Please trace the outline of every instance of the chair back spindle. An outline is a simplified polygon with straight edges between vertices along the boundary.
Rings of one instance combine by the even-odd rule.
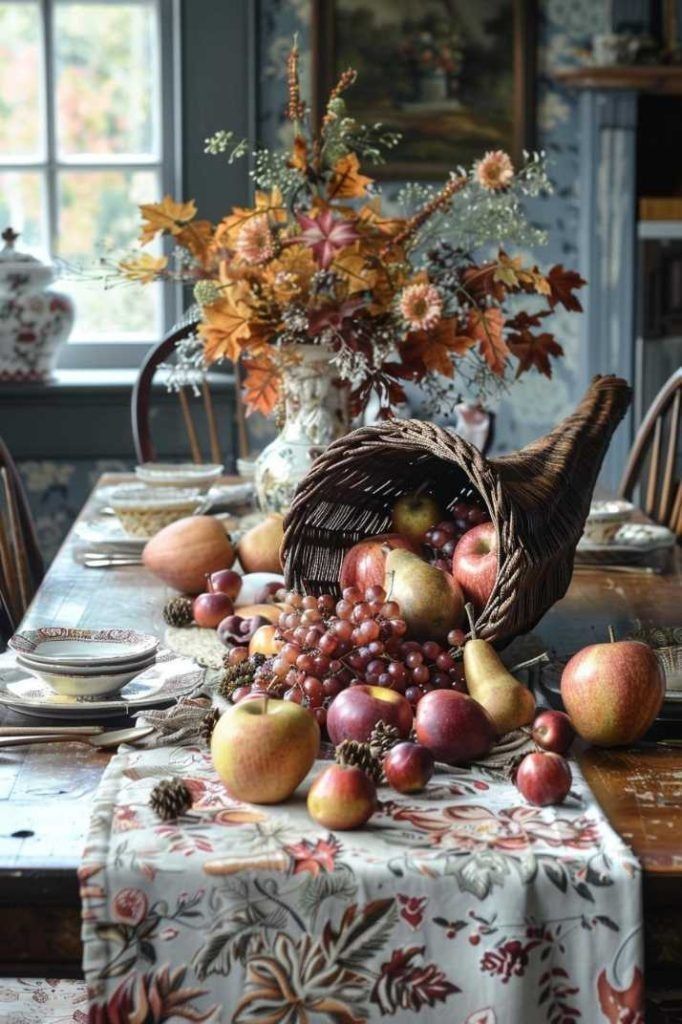
[[[682,368],[679,368],[669,379],[653,401],[637,433],[619,488],[619,495],[630,501],[639,486],[643,509],[650,518],[674,531],[678,538],[682,537],[682,484],[680,480],[679,455],[679,441],[682,406]]]

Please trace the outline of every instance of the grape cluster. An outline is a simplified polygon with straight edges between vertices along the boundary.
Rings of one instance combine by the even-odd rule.
[[[452,568],[452,557],[458,541],[471,528],[489,520],[490,517],[486,509],[477,503],[460,501],[452,508],[452,518],[441,522],[426,532],[424,540],[427,549],[430,562],[440,568],[450,572]]]
[[[329,593],[318,597],[290,591],[283,595],[285,608],[279,619],[278,635],[282,645],[277,655],[259,667],[250,686],[237,688],[231,696],[235,703],[249,693],[266,692],[308,706],[322,727],[326,721],[326,710],[337,695],[347,687],[363,683],[391,688],[403,694],[414,707],[425,693],[438,688],[464,689],[463,669],[455,651],[432,640],[421,643],[406,639],[407,627],[397,602],[390,600],[381,586],[372,586],[363,593],[355,587],[346,588],[338,602]],[[453,649],[465,638],[461,630],[453,630],[447,639]],[[246,655],[237,647],[228,656],[228,663],[237,665]]]

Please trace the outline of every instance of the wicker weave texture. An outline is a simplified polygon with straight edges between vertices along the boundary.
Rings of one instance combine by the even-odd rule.
[[[397,498],[424,485],[446,510],[475,492],[483,500],[497,529],[499,545],[498,574],[494,591],[476,622],[477,634],[501,644],[532,628],[546,612],[565,593],[571,578],[575,549],[588,514],[593,488],[612,434],[628,408],[632,393],[624,380],[611,376],[596,377],[576,410],[546,436],[514,454],[490,461],[468,442],[436,426],[416,420],[392,420],[377,426],[361,428],[332,443],[316,461],[298,488],[286,521],[283,549],[287,584],[312,593],[339,593],[338,576],[344,553],[361,539],[391,530],[391,510]]]

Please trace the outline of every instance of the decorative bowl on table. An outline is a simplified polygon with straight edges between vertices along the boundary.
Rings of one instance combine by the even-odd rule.
[[[112,493],[110,500],[110,504],[127,535],[143,538],[150,538],[163,528],[179,519],[192,515],[200,511],[204,503],[205,499],[197,488],[150,487],[144,484],[123,486]]]
[[[591,503],[589,513],[584,527],[583,536],[589,543],[603,544],[612,542],[623,525],[630,520],[634,511],[634,506],[630,502],[620,499],[596,500]]]
[[[138,674],[154,663],[159,641],[155,636],[124,629],[87,630],[56,627],[46,627],[14,634],[8,645],[16,655],[17,663],[46,683],[57,693],[68,696],[85,698],[114,693],[119,690]]]
[[[177,463],[145,462],[135,467],[135,475],[142,483],[156,487],[195,488],[205,490],[217,481],[224,469],[223,465],[210,463],[198,464],[189,462]]]

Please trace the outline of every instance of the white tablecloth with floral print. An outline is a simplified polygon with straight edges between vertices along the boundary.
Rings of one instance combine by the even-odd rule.
[[[99,790],[81,872],[85,972],[91,997],[90,1024],[178,1020],[268,1024],[438,1021],[453,1024],[600,1024],[643,1024],[640,874],[636,860],[605,820],[575,767],[575,797],[561,807],[540,809],[527,805],[513,786],[481,770],[435,776],[425,793],[408,797],[380,788],[381,809],[361,831],[332,834],[311,822],[305,808],[306,781],[288,803],[273,808],[241,804],[229,798],[213,770],[207,752],[192,746],[120,753],[110,763]],[[175,822],[162,823],[147,806],[151,787],[169,774],[183,777],[193,794],[194,811]]]

